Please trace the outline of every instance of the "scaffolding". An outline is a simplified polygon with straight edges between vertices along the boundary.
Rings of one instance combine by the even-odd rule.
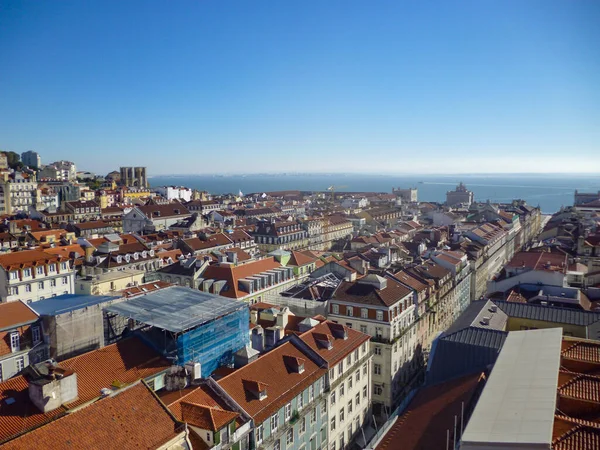
[[[249,343],[249,309],[246,303],[211,294],[182,287],[172,287],[167,289],[153,292],[106,308],[107,326],[114,335],[121,335],[126,328],[136,332],[160,352],[172,358],[176,364],[182,365],[189,362],[199,362],[201,366],[202,376],[207,377],[220,366],[229,366],[233,364],[233,354]]]

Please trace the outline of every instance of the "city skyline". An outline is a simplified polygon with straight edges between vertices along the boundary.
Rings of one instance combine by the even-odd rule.
[[[0,150],[17,152],[38,151],[44,163],[62,159],[78,161],[78,168],[104,174],[121,166],[147,165],[149,174],[324,172],[439,173],[599,173],[600,73],[600,31],[596,26],[600,8],[596,2],[523,2],[440,4],[435,8],[395,2],[326,2],[235,4],[188,2],[167,5],[157,2],[62,2],[58,4],[5,1],[0,9],[0,53],[7,69],[0,74]]]

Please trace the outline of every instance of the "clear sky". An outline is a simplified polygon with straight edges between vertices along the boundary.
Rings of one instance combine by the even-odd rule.
[[[462,172],[600,172],[600,0],[502,0],[444,1],[372,0],[237,0],[109,0],[85,1],[0,0],[0,149],[21,152],[31,149],[38,151],[45,163],[60,159],[74,160],[79,168],[103,174],[122,165],[147,165],[150,174],[227,172],[314,171],[453,173]]]

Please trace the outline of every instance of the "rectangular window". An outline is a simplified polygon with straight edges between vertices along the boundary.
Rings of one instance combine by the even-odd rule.
[[[327,407],[326,403],[322,403],[321,408],[321,417],[324,418],[327,413]]]
[[[281,450],[281,446],[280,441],[279,439],[275,441],[274,444],[273,450]]]
[[[42,281],[40,282],[38,282],[38,289],[43,290],[44,288],[44,282]]]
[[[341,408],[339,411],[339,415],[340,419],[339,420],[340,424],[344,422],[344,408]]]
[[[31,289],[31,284],[27,284],[26,286],[25,284],[25,292],[31,292],[32,288]]]
[[[20,351],[20,337],[18,332],[13,332],[10,334],[11,350],[12,352],[16,352]]]
[[[339,306],[340,305],[334,304],[332,306],[332,313],[335,314],[339,314]]]
[[[292,411],[291,402],[285,405],[285,412],[284,416],[286,421],[290,419]]]
[[[61,269],[63,270],[67,270],[67,264],[68,263],[64,262],[62,263],[61,264]]]
[[[340,386],[339,390],[340,392],[340,398],[344,396],[345,393],[344,384],[343,382]]]
[[[330,398],[330,402],[332,405],[336,403],[336,392],[334,391],[333,390]]]
[[[363,400],[367,399],[367,387],[366,384],[363,388]]]
[[[356,371],[355,376],[355,380],[357,384],[360,380],[360,369]]]
[[[39,325],[34,327],[32,327],[32,335],[33,343],[36,344],[40,342],[41,340],[41,334]]]
[[[367,363],[366,363],[364,364],[363,365],[363,375],[367,375]]]
[[[383,311],[378,310],[377,312],[376,310],[376,320],[381,321],[383,321]]]
[[[297,406],[298,410],[301,410],[304,406],[304,400],[303,393],[301,393],[298,397],[297,402]]]
[[[346,315],[349,316],[353,316],[353,307],[348,306],[346,309]]]
[[[9,272],[10,281],[11,280],[16,280],[18,277],[18,272],[16,271],[13,271]]]
[[[314,399],[314,395],[315,391],[314,385],[311,385],[309,388],[309,400],[311,403]]]
[[[68,278],[66,277],[62,277],[62,284],[64,285],[68,284]]]
[[[343,434],[340,437],[340,449],[344,449],[345,445],[344,437]]]
[[[353,410],[353,403],[351,399],[348,403],[347,410],[348,408],[348,414],[351,414]]]
[[[50,264],[49,267],[49,271],[51,272],[55,272],[56,270],[56,265],[54,264]]]
[[[317,415],[316,410],[316,408],[313,408],[311,412],[310,420],[311,424],[316,422]]]
[[[19,372],[24,369],[24,357],[20,357],[16,359],[16,366],[17,372]]]
[[[306,431],[306,418],[304,417],[301,419],[299,433],[302,434]]]
[[[361,308],[361,318],[368,319],[368,309],[366,308]]]
[[[334,415],[331,419],[330,424],[330,428],[332,431],[335,430],[336,426],[336,418]]]
[[[375,337],[378,338],[382,338],[383,332],[382,328],[380,327],[376,327],[375,332]]]
[[[380,355],[382,354],[381,347],[379,346],[375,346],[374,349],[374,354],[376,355]]]
[[[349,368],[350,367],[352,359],[352,355],[351,354],[347,356],[346,363]]]
[[[357,393],[355,397],[355,405],[357,408],[360,404],[360,393]]]
[[[343,359],[338,365],[338,376],[341,376],[343,373]]]
[[[10,290],[9,291],[10,295],[18,295],[19,293],[18,287],[12,287],[8,289]]]
[[[330,383],[334,378],[334,369],[330,369],[329,374]]]
[[[38,266],[36,270],[38,275],[43,275],[44,273],[44,267],[42,266]]]
[[[366,334],[367,334],[367,326],[365,325],[360,325],[360,332]]]
[[[383,390],[382,386],[378,384],[374,384],[374,395],[381,395],[383,394]]]
[[[56,281],[57,280],[54,279],[50,280],[50,285],[51,287],[55,287],[56,285]]]
[[[23,276],[26,277],[30,277],[31,275],[31,269],[27,268],[28,269],[23,269]]]
[[[294,432],[293,428],[291,428],[287,431],[286,436],[286,444],[287,446],[291,445],[294,441]]]
[[[353,378],[351,375],[348,380],[348,390],[350,391],[352,389],[353,385]]]
[[[277,430],[279,423],[279,415],[280,414],[276,413],[272,415],[270,419],[270,423],[271,433],[273,433]]]
[[[357,348],[354,353],[354,361],[357,362],[359,358],[359,352]]]

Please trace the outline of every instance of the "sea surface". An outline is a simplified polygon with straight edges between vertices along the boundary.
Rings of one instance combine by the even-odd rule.
[[[154,187],[167,185],[184,186],[190,188],[207,191],[214,194],[237,193],[241,191],[245,194],[257,192],[284,190],[323,191],[333,185],[338,192],[382,192],[391,193],[393,187],[418,187],[418,200],[444,202],[446,191],[451,190],[461,181],[474,193],[476,201],[508,202],[514,199],[523,199],[533,206],[540,206],[543,213],[552,213],[557,211],[563,206],[569,206],[573,204],[575,190],[593,192],[600,192],[600,175],[582,174],[505,174],[483,175],[373,175],[351,174],[254,174],[252,175],[174,175],[149,177],[150,184]]]

